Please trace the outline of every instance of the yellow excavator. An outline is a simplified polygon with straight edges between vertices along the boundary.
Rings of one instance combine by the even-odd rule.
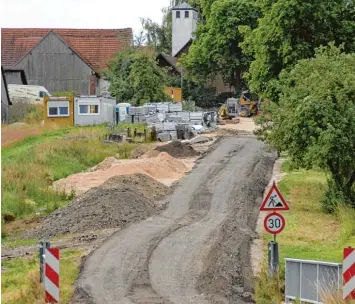
[[[258,114],[260,107],[261,99],[254,95],[249,93],[248,91],[243,91],[239,98],[240,99],[234,98],[228,98],[224,104],[220,108],[218,114],[223,119],[229,119],[240,116],[243,117],[248,117],[253,116]],[[239,111],[239,116],[238,114]]]
[[[245,90],[241,95],[239,99],[240,111],[240,116],[243,117],[248,117],[253,116],[258,114],[260,107],[261,103],[261,99]]]

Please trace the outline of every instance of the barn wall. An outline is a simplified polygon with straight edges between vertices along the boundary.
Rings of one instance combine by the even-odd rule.
[[[8,121],[9,102],[8,97],[6,93],[6,89],[5,84],[2,73],[1,74],[1,121],[7,123]]]
[[[5,75],[7,84],[16,84],[20,85],[24,84],[23,80],[21,76],[21,72],[19,71],[6,71],[5,69],[4,74]]]
[[[75,91],[81,94],[89,94],[89,77],[91,74],[91,68],[78,56],[54,33],[50,32],[32,51],[17,64],[15,68],[24,69],[27,79],[29,85],[40,85],[45,87],[50,93],[58,91]]]

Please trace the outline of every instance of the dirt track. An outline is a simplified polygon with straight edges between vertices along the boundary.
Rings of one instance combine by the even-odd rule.
[[[78,286],[73,298],[73,303],[174,303],[178,304],[191,303],[251,303],[252,277],[249,254],[249,250],[252,239],[264,188],[269,181],[275,158],[262,143],[253,138],[240,138],[230,137],[221,139],[215,149],[200,160],[195,169],[177,185],[173,194],[166,199],[169,203],[167,210],[160,215],[152,217],[138,224],[134,224],[114,235],[88,257],[77,283]]]

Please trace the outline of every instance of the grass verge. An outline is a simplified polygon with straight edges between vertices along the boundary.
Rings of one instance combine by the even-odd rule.
[[[130,157],[130,152],[138,146],[134,143],[106,144],[102,140],[107,131],[106,126],[98,126],[94,127],[74,128],[46,131],[40,136],[30,137],[10,147],[2,149],[2,214],[6,221],[12,220],[16,218],[23,218],[33,214],[38,210],[42,209],[49,213],[68,202],[73,196],[62,193],[55,192],[51,187],[52,182],[75,173],[81,172],[99,163],[109,156],[115,156],[122,159]]]
[[[37,255],[30,258],[19,258],[2,262],[2,266],[3,270],[1,283],[2,287],[2,295],[1,302],[5,304],[25,304],[44,303],[44,294],[43,287],[39,282],[39,261]],[[60,303],[68,303],[72,295],[74,288],[74,283],[79,273],[79,269],[83,252],[79,250],[62,250],[60,253]]]
[[[290,211],[286,212],[282,212],[286,221],[286,227],[282,233],[276,237],[279,244],[280,264],[281,264],[279,278],[272,280],[267,276],[265,260],[265,267],[262,271],[257,281],[255,290],[256,294],[255,298],[256,302],[261,304],[278,303],[276,300],[283,299],[284,285],[284,258],[291,258],[315,260],[334,262],[342,262],[343,252],[343,248],[355,244],[355,210],[340,205],[336,214],[327,214],[323,212],[320,202],[326,189],[326,176],[323,172],[315,170],[298,170],[290,171],[286,162],[283,167],[283,171],[289,171],[287,176],[278,184],[280,190],[290,205]],[[264,234],[265,253],[267,246],[267,242],[273,239],[271,235]]]

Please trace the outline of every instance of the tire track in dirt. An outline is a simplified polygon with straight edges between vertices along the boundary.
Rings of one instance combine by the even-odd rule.
[[[206,294],[198,293],[196,289],[200,275],[204,269],[204,261],[208,259],[208,253],[212,250],[213,239],[211,239],[227,217],[227,213],[236,202],[242,204],[238,199],[246,186],[245,179],[252,174],[260,159],[258,153],[261,147],[257,145],[250,145],[246,144],[229,157],[225,162],[223,171],[208,183],[208,188],[213,194],[210,201],[211,206],[205,217],[200,220],[182,228],[165,238],[153,253],[150,263],[150,273],[151,283],[154,289],[160,294],[174,303],[211,303]]]
[[[204,281],[203,274],[209,274],[208,269],[214,262],[211,253],[220,239],[222,230],[231,210],[238,214],[244,210],[240,205],[240,201],[235,199],[237,195],[243,193],[245,185],[243,179],[248,178],[249,172],[253,172],[253,166],[263,157],[264,145],[252,138],[226,138],[221,140],[219,145],[213,151],[200,161],[195,170],[184,178],[177,186],[174,192],[169,198],[168,209],[159,216],[155,216],[115,234],[88,258],[78,281],[78,289],[87,294],[96,303],[216,303],[207,292],[205,296],[199,294],[200,286],[199,280]],[[241,229],[246,229],[245,235],[249,233],[248,226],[242,225]],[[206,281],[206,286],[212,285]],[[86,303],[78,301],[74,303]]]

